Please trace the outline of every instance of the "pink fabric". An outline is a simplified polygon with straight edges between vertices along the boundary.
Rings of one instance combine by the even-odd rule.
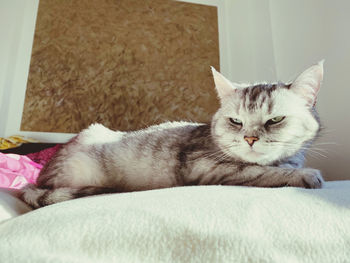
[[[35,153],[33,153],[26,155],[28,157],[35,162],[41,164],[41,165],[45,165],[52,157],[61,147],[63,145],[58,144],[53,147],[51,147]]]
[[[36,163],[27,157],[25,156],[14,154],[8,154],[0,153],[0,187],[7,188],[21,189],[26,185],[30,183],[31,184],[35,183],[41,169],[42,165]]]

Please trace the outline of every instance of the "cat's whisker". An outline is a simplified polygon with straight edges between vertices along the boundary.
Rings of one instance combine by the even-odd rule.
[[[219,158],[214,161],[221,163],[220,162],[226,161],[232,158],[232,157],[229,156],[225,154],[223,155]]]
[[[333,133],[337,131],[336,129],[329,129],[323,126],[319,127],[322,128],[320,130],[320,134],[328,134]]]
[[[311,153],[317,154],[325,158],[329,158],[327,156],[321,153],[316,151],[310,150]]]
[[[335,145],[339,146],[340,144],[336,142],[323,142],[321,143],[314,143],[313,145],[317,146],[320,145]]]
[[[201,154],[200,157],[201,158],[206,158],[216,160],[218,158],[222,158],[224,155],[226,158],[230,158],[229,156],[222,151],[222,149],[219,149],[215,151],[210,153],[205,154]],[[230,145],[222,148],[225,149],[223,150],[233,147]],[[197,160],[197,158],[192,159],[194,160],[189,160],[189,162],[196,162]],[[202,153],[202,151],[198,151],[196,152],[188,152],[191,153]]]
[[[311,146],[310,149],[315,149],[325,151],[329,151],[332,149],[327,148],[325,148],[327,149],[314,146]]]
[[[313,149],[309,149],[310,152],[310,150],[313,151],[319,151],[317,152],[327,155],[325,154],[329,154],[329,151],[328,151],[321,149],[315,149],[317,150]]]
[[[312,153],[309,153],[305,156],[308,158],[312,158],[317,160],[321,160],[321,157]]]
[[[312,147],[308,148],[309,147],[303,147],[303,146],[297,149],[302,150],[308,151],[311,155],[312,154],[324,157],[325,158],[329,158],[324,154],[327,153],[328,153],[327,150],[320,148],[316,147]],[[270,147],[271,146],[279,146],[284,147],[289,150],[294,150],[295,145],[291,143],[285,142],[272,142],[274,143],[270,143]],[[265,144],[265,145],[269,145],[269,144]]]

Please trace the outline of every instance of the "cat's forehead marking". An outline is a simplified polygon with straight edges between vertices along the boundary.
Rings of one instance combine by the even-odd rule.
[[[263,84],[259,84],[257,85],[251,86],[244,89],[241,95],[243,109],[248,112],[253,112],[259,108],[260,109],[263,107],[265,102],[271,103],[271,95],[272,91],[269,91],[269,89],[267,85]],[[270,89],[276,89],[274,88],[270,87],[272,88]]]
[[[262,84],[256,84],[252,86],[247,87],[241,90],[241,96],[242,106],[245,111],[252,112],[256,111],[258,109],[260,110],[267,106],[267,113],[271,115],[274,104],[273,92],[280,88],[288,88],[289,86],[282,83],[274,83],[270,84],[264,83]]]

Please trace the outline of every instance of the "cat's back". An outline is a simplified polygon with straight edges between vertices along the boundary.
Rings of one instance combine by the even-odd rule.
[[[178,140],[189,135],[196,127],[204,125],[200,123],[186,122],[166,122],[161,124],[149,126],[147,128],[134,131],[122,132],[124,131],[115,131],[108,128],[101,124],[96,123],[91,125],[79,133],[74,140],[74,141],[80,145],[88,146],[91,145],[103,145],[110,144],[127,143],[128,145],[132,145],[134,141],[136,143],[147,138],[147,142],[151,142],[152,138],[158,140],[162,138],[166,137],[169,142],[174,140]]]
[[[81,145],[87,145],[85,146],[97,144],[114,143],[120,141],[126,133],[127,132],[115,131],[114,131],[108,128],[101,124],[96,123],[91,125],[86,129],[85,129],[79,133],[75,139],[76,142]]]
[[[72,151],[79,155],[84,154],[96,161],[100,160],[102,155],[104,160],[118,164],[119,168],[126,166],[125,169],[130,169],[130,163],[138,163],[137,167],[145,166],[160,167],[164,167],[175,160],[181,146],[188,143],[191,138],[197,136],[195,133],[203,126],[209,126],[201,123],[183,122],[167,122],[158,125],[154,125],[140,130],[124,132],[120,131],[114,131],[107,128],[101,124],[93,124],[88,128],[79,133],[72,143],[67,145]],[[160,165],[163,160],[164,165]]]
[[[142,130],[126,132],[112,131],[101,125],[95,125],[78,135],[78,140],[85,145],[83,147],[87,152],[91,163],[96,163],[106,176],[104,178],[113,178],[117,180],[109,183],[113,184],[121,184],[129,189],[136,190],[146,189],[145,186],[152,188],[159,188],[171,186],[177,183],[174,175],[175,167],[179,164],[178,155],[183,144],[190,139],[193,134],[202,124],[186,122],[168,122],[158,125],[154,125]],[[99,137],[99,133],[106,137],[102,139]],[[98,173],[97,169],[94,169],[94,174]]]
[[[143,156],[148,156],[148,158],[154,158],[156,154],[158,157],[173,156],[176,152],[176,147],[186,141],[197,128],[203,125],[199,123],[185,122],[168,122],[157,125],[154,125],[144,129],[130,132],[124,133],[118,145],[122,150],[123,148],[124,155],[131,155],[130,158],[134,155],[138,155],[138,159]]]

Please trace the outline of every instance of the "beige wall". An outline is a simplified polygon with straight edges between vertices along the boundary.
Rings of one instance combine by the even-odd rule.
[[[21,127],[21,131],[76,133],[97,121],[114,130],[135,130],[166,121],[189,120],[203,122],[209,121],[219,105],[215,91],[210,66],[220,69],[217,7],[169,0],[121,0],[117,1],[101,0],[47,0],[40,1],[38,11]]]

